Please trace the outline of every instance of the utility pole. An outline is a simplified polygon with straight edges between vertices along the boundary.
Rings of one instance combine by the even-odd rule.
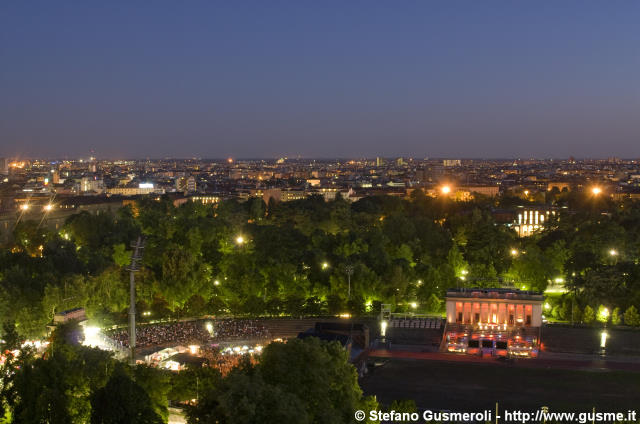
[[[348,300],[350,300],[351,286],[350,280],[352,275],[354,271],[354,269],[353,265],[346,265],[345,268],[345,272],[347,273],[348,279]]]
[[[136,300],[135,281],[135,273],[139,271],[140,267],[140,261],[142,257],[142,252],[144,248],[144,240],[142,237],[138,237],[136,243],[131,245],[133,249],[130,265],[128,269],[130,272],[130,297],[129,320],[129,334],[130,356],[130,364],[135,365],[136,330],[135,325],[135,317],[136,313],[135,304]]]

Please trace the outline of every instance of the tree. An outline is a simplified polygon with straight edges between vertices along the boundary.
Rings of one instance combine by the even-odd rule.
[[[425,310],[426,308],[427,312],[434,313],[439,313],[441,310],[442,301],[435,293],[431,294],[427,301],[425,305]]]
[[[125,372],[124,368],[121,364],[115,370],[105,386],[97,390],[91,398],[91,424],[163,424],[163,420],[154,410],[151,400],[146,391]]]
[[[308,338],[303,340],[295,339],[285,343],[271,343],[263,352],[258,367],[266,383],[282,387],[284,391],[298,394],[306,404],[306,409],[313,422],[322,422],[343,423],[351,422],[352,414],[361,400],[362,394],[357,382],[357,372],[349,362],[346,350],[337,342],[327,343],[315,338]]]
[[[374,399],[363,397],[357,381],[357,372],[349,362],[346,350],[337,342],[324,342],[311,337],[303,340],[295,339],[286,343],[272,343],[265,348],[257,365],[246,362],[229,374],[219,387],[204,392],[197,406],[188,411],[189,423],[278,423],[284,422],[309,423],[352,423],[353,411],[375,409],[377,405]]]
[[[582,316],[582,321],[586,324],[592,324],[595,319],[595,313],[593,309],[588,304],[584,309]]]
[[[21,344],[21,339],[16,329],[15,323],[12,321],[5,321],[3,324],[2,338],[2,342],[0,344],[0,348],[2,352],[16,350],[20,348]]]
[[[227,378],[220,396],[220,409],[226,411],[224,415],[228,424],[243,424],[247,423],[262,424],[299,423],[304,424],[311,422],[304,400],[296,394],[284,391],[282,387],[266,383],[259,373],[232,372]]]
[[[609,309],[603,305],[599,305],[596,317],[597,321],[602,322],[600,323],[606,324],[608,321],[610,317]]]
[[[394,400],[391,404],[388,409],[389,411],[393,411],[401,413],[414,413],[418,411],[416,404],[414,400]]]
[[[625,311],[624,316],[624,323],[629,326],[640,326],[640,315],[637,310],[635,306],[632,305]]]
[[[621,322],[620,309],[619,307],[615,307],[612,312],[611,315],[611,321],[612,325],[620,325]]]

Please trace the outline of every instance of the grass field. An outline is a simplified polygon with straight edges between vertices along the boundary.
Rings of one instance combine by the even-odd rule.
[[[591,411],[594,407],[599,411],[625,412],[629,409],[640,409],[640,373],[617,371],[582,371],[516,367],[506,364],[453,363],[437,361],[394,358],[362,379],[361,385],[366,395],[376,395],[381,404],[388,405],[392,400],[414,399],[419,409],[462,411],[477,411],[495,408],[495,403],[499,401],[500,409],[534,410],[546,405],[553,411]]]

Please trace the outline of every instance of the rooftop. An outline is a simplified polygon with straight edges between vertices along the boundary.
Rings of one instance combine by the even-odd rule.
[[[543,292],[527,291],[510,288],[463,288],[459,289],[447,289],[446,298],[483,298],[506,299],[532,300],[536,300],[540,301],[544,300]]]

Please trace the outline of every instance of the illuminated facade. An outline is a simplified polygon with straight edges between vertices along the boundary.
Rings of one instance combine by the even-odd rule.
[[[548,208],[540,207],[522,207],[517,210],[517,217],[515,222],[513,223],[512,228],[518,233],[519,237],[527,237],[544,228],[545,223],[549,220],[550,216],[556,216],[556,211]]]
[[[541,293],[508,289],[475,289],[452,289],[447,292],[446,309],[445,347],[447,351],[495,356],[537,356],[540,330],[542,323],[542,309],[544,297]]]

